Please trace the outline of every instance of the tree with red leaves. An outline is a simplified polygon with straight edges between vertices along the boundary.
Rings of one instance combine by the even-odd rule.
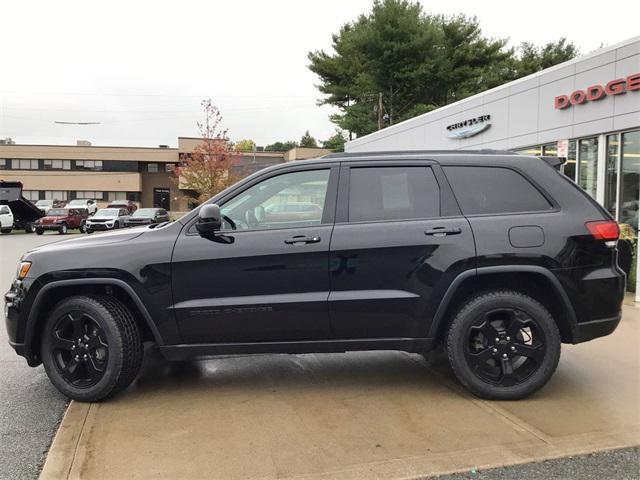
[[[180,189],[192,190],[198,195],[197,200],[202,203],[240,179],[241,175],[233,172],[232,168],[239,163],[241,155],[232,145],[227,135],[227,130],[222,128],[222,116],[218,108],[208,99],[201,102],[205,115],[205,122],[197,124],[202,140],[190,153],[182,158],[179,166],[174,169],[174,174],[179,184]]]

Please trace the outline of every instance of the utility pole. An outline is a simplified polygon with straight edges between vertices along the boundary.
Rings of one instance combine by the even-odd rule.
[[[378,130],[382,130],[383,112],[383,96],[382,92],[379,92],[378,105]]]

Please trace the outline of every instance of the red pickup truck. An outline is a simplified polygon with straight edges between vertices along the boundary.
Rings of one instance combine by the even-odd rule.
[[[47,215],[41,218],[35,222],[35,230],[36,234],[41,235],[47,230],[56,230],[61,234],[66,234],[69,229],[79,229],[81,233],[86,233],[86,220],[88,217],[88,210],[84,208],[53,208],[48,211]]]

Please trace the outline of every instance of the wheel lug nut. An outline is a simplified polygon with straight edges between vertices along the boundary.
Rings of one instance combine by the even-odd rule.
[[[499,342],[500,340],[497,336],[495,339],[495,342]]]
[[[506,341],[510,341],[511,340],[509,336],[507,336],[506,339]]]
[[[80,356],[79,355],[75,355],[74,359],[76,360],[76,361],[80,359]]]
[[[505,352],[502,356],[503,358],[507,358],[507,354]]]
[[[497,348],[493,348],[492,351],[493,353],[497,353],[498,352]]]
[[[72,350],[75,350],[76,348],[75,344],[74,346],[73,344],[71,347]]]
[[[511,346],[511,351],[515,351],[516,350],[515,346]]]

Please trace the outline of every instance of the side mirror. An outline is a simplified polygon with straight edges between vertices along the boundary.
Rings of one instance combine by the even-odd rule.
[[[220,208],[217,204],[208,204],[201,207],[198,213],[199,217],[198,221],[196,224],[196,228],[200,234],[210,234],[222,227],[222,218]]]

